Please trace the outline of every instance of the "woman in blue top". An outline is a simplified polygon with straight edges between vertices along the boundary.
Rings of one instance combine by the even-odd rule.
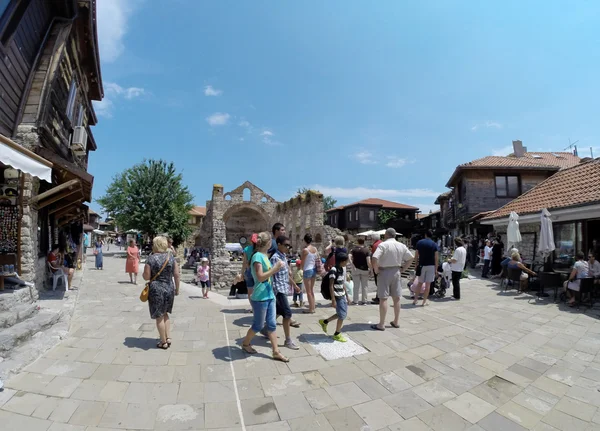
[[[281,270],[285,264],[283,261],[279,261],[273,268],[266,253],[267,253],[271,245],[271,235],[267,232],[262,232],[258,235],[255,247],[255,251],[252,256],[250,266],[254,284],[254,289],[250,298],[250,302],[252,306],[254,315],[252,326],[248,331],[242,345],[242,349],[249,354],[253,354],[257,353],[255,349],[250,344],[255,334],[261,330],[265,325],[273,350],[273,359],[289,363],[289,359],[282,355],[278,348],[276,331],[276,312],[275,297],[271,281],[271,276]]]

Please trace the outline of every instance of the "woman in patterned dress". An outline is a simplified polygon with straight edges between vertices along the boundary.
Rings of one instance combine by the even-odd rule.
[[[163,236],[154,237],[153,244],[153,254],[149,256],[146,262],[143,274],[144,280],[149,281],[156,277],[154,280],[149,283],[149,294],[148,301],[150,314],[151,318],[156,320],[156,324],[160,339],[157,347],[163,349],[167,349],[171,346],[170,329],[170,322],[169,315],[172,311],[174,300],[174,296],[179,294],[179,290],[180,276],[179,267],[174,256],[169,251],[167,239]]]

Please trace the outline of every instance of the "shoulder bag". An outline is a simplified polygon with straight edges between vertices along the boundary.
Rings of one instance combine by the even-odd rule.
[[[164,263],[161,268],[146,284],[143,290],[140,295],[140,299],[143,303],[144,302],[148,301],[149,291],[149,287],[150,283],[156,280],[156,279],[162,272],[170,260],[171,256],[168,252]]]

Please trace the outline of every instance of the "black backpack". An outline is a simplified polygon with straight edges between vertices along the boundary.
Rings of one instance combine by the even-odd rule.
[[[337,278],[337,270],[334,268],[328,272],[325,276],[323,276],[321,283],[321,293],[324,299],[329,300],[331,300],[330,283],[330,275],[334,270]]]

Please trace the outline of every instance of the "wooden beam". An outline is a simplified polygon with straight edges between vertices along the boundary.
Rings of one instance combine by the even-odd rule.
[[[68,207],[66,209],[55,214],[55,219],[57,220],[63,217],[68,214],[73,213],[77,213],[77,214],[81,213],[81,211],[76,205],[72,205],[74,206]]]
[[[78,199],[80,200],[72,201],[68,202],[49,210],[49,215],[55,214],[61,212],[65,209],[70,207],[74,205],[79,205],[83,200],[83,198]]]
[[[81,186],[79,179],[74,179],[59,185],[49,190],[31,198],[30,202],[35,203],[41,201],[50,197],[62,191],[67,190],[73,189],[77,185]]]
[[[38,205],[38,209],[43,208],[54,203],[66,198],[76,193],[81,193],[81,189],[80,188],[76,188],[71,190],[69,189],[44,201],[40,202]]]
[[[59,222],[58,226],[61,227],[78,220],[79,219],[81,219],[80,215],[76,214],[75,215],[71,215],[65,218],[63,221]]]

